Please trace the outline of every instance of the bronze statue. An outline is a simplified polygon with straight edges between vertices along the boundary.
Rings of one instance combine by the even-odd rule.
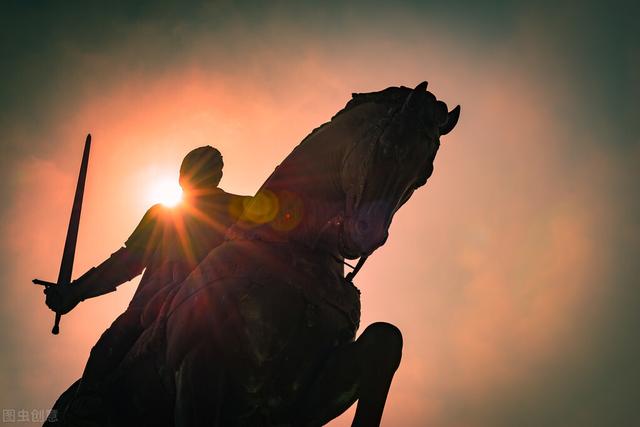
[[[120,362],[145,327],[153,322],[166,295],[176,288],[210,251],[222,242],[227,228],[237,220],[249,197],[226,193],[217,186],[222,178],[223,160],[219,151],[207,145],[191,151],[183,160],[180,170],[180,184],[183,189],[183,202],[172,209],[159,204],[150,208],[123,247],[98,266],[91,269],[67,286],[49,286],[45,290],[47,304],[58,316],[70,311],[81,301],[115,291],[117,286],[134,278],[144,271],[141,281],[128,307],[103,334],[92,350],[81,379],[74,388],[73,405],[68,415],[91,412],[96,405],[102,405],[98,391],[101,382]]]
[[[431,175],[440,137],[450,132],[458,122],[459,106],[449,112],[445,103],[426,90],[426,81],[414,88],[392,87],[379,92],[358,94],[327,123],[314,130],[272,173],[234,226],[227,233],[226,241],[209,253],[186,279],[162,297],[163,301],[117,368],[100,381],[101,407],[90,417],[96,426],[318,426],[329,422],[358,400],[353,426],[379,426],[390,384],[401,359],[402,335],[394,325],[380,322],[368,326],[356,341],[360,317],[360,291],[344,277],[344,259],[365,258],[385,243],[394,214]],[[55,408],[66,408],[69,399],[63,393]]]

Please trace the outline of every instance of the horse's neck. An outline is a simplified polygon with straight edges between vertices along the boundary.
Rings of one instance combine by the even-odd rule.
[[[329,204],[333,202],[343,203],[343,195],[340,175],[345,152],[349,146],[347,139],[339,136],[337,131],[332,124],[325,124],[302,142],[293,151],[272,174],[262,187],[271,190],[286,190],[294,192],[308,200],[312,200],[322,204]]]
[[[301,208],[299,212],[293,212],[301,218],[293,218],[297,222],[293,228],[277,227],[283,216],[289,214],[283,207],[287,201],[279,200],[279,212],[272,221],[259,225],[253,224],[246,213],[234,228],[237,234],[250,235],[254,238],[263,240],[286,241],[303,245],[313,249],[320,249],[339,257],[337,248],[336,227],[332,222],[344,212],[345,199],[341,183],[341,171],[344,157],[353,139],[350,123],[337,123],[331,122],[316,130],[299,145],[293,151],[275,170],[258,192],[273,195],[277,198],[294,197]],[[259,202],[257,196],[254,204]]]
[[[294,229],[280,232],[290,240],[317,244],[330,221],[344,211],[344,197],[341,185],[340,175],[344,150],[344,144],[339,144],[343,141],[328,141],[324,144],[319,141],[305,141],[292,152],[265,183],[260,191],[269,191],[276,195],[289,194],[299,199],[302,206],[300,222]]]

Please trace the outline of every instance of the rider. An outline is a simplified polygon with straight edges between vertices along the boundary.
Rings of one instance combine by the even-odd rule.
[[[226,229],[236,221],[249,197],[230,194],[217,187],[222,177],[223,160],[219,151],[210,145],[196,149],[187,154],[181,165],[179,181],[184,193],[182,203],[174,208],[155,205],[148,210],[133,233],[121,248],[99,266],[92,268],[68,286],[60,287],[50,287],[45,290],[47,307],[58,313],[66,314],[81,301],[115,291],[117,286],[132,279],[145,270],[139,285],[128,307],[103,334],[91,351],[76,396],[96,394],[102,379],[120,363],[145,326],[154,320],[168,292],[184,280],[206,255],[223,241]]]

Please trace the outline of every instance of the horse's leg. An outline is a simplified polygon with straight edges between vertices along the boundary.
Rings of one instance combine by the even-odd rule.
[[[337,417],[358,400],[358,404],[352,426],[379,426],[388,392],[394,374],[400,364],[402,349],[402,335],[398,328],[388,323],[378,322],[369,326],[355,342],[347,344],[339,348],[330,357],[311,389],[301,408],[300,417],[300,424],[310,426],[320,426]]]
[[[203,344],[188,352],[175,375],[176,398],[175,407],[175,427],[218,426],[220,422],[220,410],[222,401],[223,375],[219,360],[216,360],[212,346]]]
[[[387,396],[394,375],[401,361],[403,341],[401,332],[396,326],[387,323],[379,322],[369,326],[358,340],[362,339],[367,331],[371,331],[370,335],[361,343],[361,350],[360,359],[363,364],[361,374],[358,391],[358,403],[352,426],[364,427],[373,426],[379,426]]]

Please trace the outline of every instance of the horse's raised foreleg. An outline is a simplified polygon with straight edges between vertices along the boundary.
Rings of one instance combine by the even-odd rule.
[[[339,348],[332,354],[314,383],[301,408],[299,415],[300,424],[308,426],[320,426],[337,417],[358,400],[358,404],[352,426],[379,426],[390,385],[401,360],[402,346],[402,335],[398,328],[388,323],[378,322],[369,326],[355,342],[347,344]]]

